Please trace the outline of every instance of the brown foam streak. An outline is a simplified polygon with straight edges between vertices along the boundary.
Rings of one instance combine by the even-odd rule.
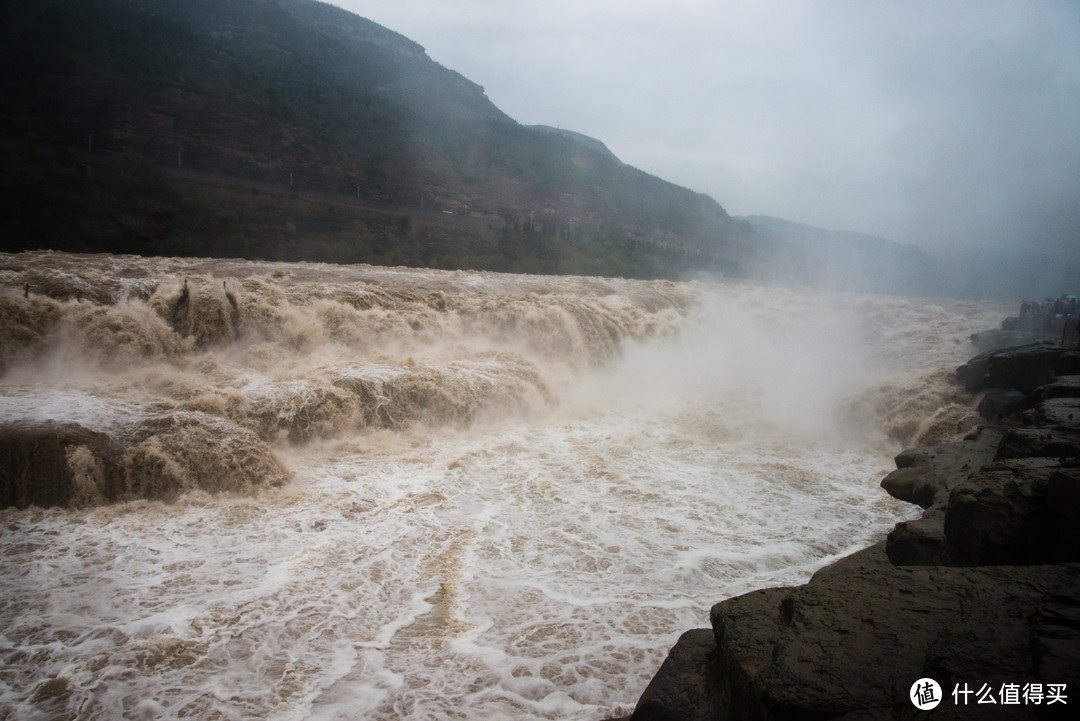
[[[847,401],[844,410],[852,428],[877,429],[885,436],[884,442],[892,446],[892,453],[900,448],[931,445],[958,440],[976,424],[975,397],[965,393],[956,380],[954,371],[950,368],[940,368],[917,375],[881,383],[866,389]]]
[[[0,374],[7,372],[11,367],[29,361],[42,352],[53,329],[61,316],[61,304],[51,299],[42,297],[26,298],[7,296],[0,296]]]
[[[624,341],[673,332],[691,305],[691,293],[670,284],[619,284],[600,280],[520,278],[524,292],[510,292],[513,277],[209,261],[31,254],[5,257],[0,304],[0,372],[25,389],[77,386],[105,403],[117,398],[142,408],[142,416],[105,422],[56,419],[73,432],[63,438],[44,420],[0,429],[13,450],[3,462],[43,452],[37,436],[53,434],[59,491],[9,496],[8,505],[75,503],[81,505],[140,497],[171,498],[187,490],[243,490],[282,482],[286,474],[269,448],[284,439],[293,444],[368,429],[401,430],[417,424],[463,428],[513,415],[543,413],[555,405],[566,378],[614,362]],[[108,443],[81,443],[84,433],[105,435]],[[19,483],[41,484],[25,475]]]

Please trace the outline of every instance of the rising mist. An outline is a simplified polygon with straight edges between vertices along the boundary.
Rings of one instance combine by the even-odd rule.
[[[823,564],[875,539],[918,510],[886,495],[877,485],[900,446],[962,434],[972,411],[949,377],[969,353],[968,334],[1001,321],[995,306],[697,281],[680,283],[313,265],[38,253],[3,257],[0,447],[7,509],[0,511],[0,622],[6,642],[0,705],[21,714],[71,714],[97,718],[231,715],[330,718],[342,712],[388,719],[410,714],[597,719],[627,711],[677,634],[703,623],[716,600],[767,585],[798,583]]]

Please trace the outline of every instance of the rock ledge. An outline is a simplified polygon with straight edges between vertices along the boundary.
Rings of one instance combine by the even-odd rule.
[[[761,589],[714,605],[710,629],[689,630],[680,638],[640,699],[631,718],[635,721],[694,721],[708,719],[905,719],[932,713],[935,718],[1065,718],[1080,702],[1080,354],[1044,342],[983,353],[957,371],[969,392],[986,392],[979,411],[987,423],[960,443],[904,451],[881,485],[892,495],[925,508],[921,519],[897,524],[887,540],[821,569],[803,587]],[[909,695],[916,680],[929,677],[939,682],[943,698],[936,710],[919,712]]]

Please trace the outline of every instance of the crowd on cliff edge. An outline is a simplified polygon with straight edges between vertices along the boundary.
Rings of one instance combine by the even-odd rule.
[[[1078,340],[1078,322],[1080,322],[1080,302],[1075,295],[1063,295],[1058,298],[1046,300],[1042,302],[1023,300],[1020,304],[1018,322],[1019,329],[1039,335],[1060,339],[1064,345],[1069,339]]]

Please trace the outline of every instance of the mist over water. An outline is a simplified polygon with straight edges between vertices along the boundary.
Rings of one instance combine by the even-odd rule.
[[[953,367],[973,354],[967,336],[1001,321],[1002,308],[983,304],[838,294],[734,284],[652,282],[209,260],[145,259],[44,253],[0,256],[0,439],[11,445],[44,426],[82,429],[57,464],[72,484],[71,507],[0,510],[0,714],[8,718],[215,718],[228,719],[557,718],[597,719],[629,710],[681,631],[706,625],[712,603],[762,586],[802,583],[820,566],[877,539],[920,509],[894,501],[877,486],[899,448],[948,438],[970,425],[970,401],[949,382]]]

